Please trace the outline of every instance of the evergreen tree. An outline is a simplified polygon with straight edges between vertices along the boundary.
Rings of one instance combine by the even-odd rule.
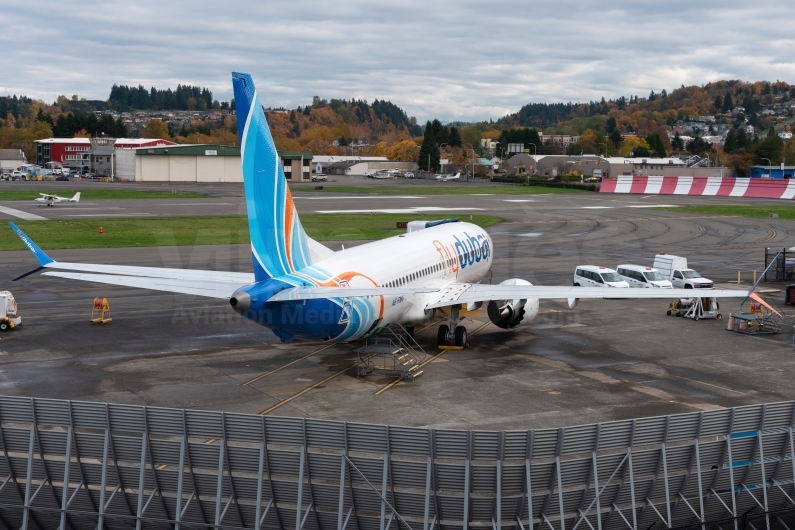
[[[724,152],[729,153],[733,153],[738,150],[738,145],[737,136],[734,129],[730,129],[726,137],[724,144]]]
[[[727,112],[731,111],[734,107],[733,101],[730,92],[726,92],[723,103],[723,112]]]
[[[605,128],[605,132],[608,134],[612,133],[616,128],[618,126],[614,117],[609,117],[606,123]]]
[[[423,141],[420,148],[419,161],[418,160],[420,168],[430,172],[434,168],[438,168],[440,164],[440,151],[433,132],[433,126],[430,121],[426,123]]]
[[[674,137],[672,141],[672,148],[676,151],[680,151],[684,150],[684,142],[680,136],[678,132],[676,132]]]
[[[457,127],[452,126],[450,128],[449,141],[449,145],[453,147],[462,147],[462,139],[459,131]]]
[[[737,132],[737,148],[738,150],[742,149],[743,150],[747,149],[750,145],[750,140],[748,136],[744,127],[740,127]]]
[[[621,146],[623,138],[619,130],[616,128],[609,134],[609,138],[614,147],[618,150]]]
[[[650,147],[652,156],[659,158],[663,158],[667,156],[666,150],[659,133],[654,132],[647,135],[646,140]]]
[[[716,112],[720,112],[722,108],[723,104],[722,98],[719,96],[715,96],[715,100],[713,105],[716,110]]]

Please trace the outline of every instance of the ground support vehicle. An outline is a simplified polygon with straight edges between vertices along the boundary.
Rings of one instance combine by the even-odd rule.
[[[21,318],[17,312],[17,305],[13,296],[9,291],[0,291],[0,331],[6,331],[15,327],[21,325]]]

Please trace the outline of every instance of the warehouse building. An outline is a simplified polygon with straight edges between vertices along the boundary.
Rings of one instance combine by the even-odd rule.
[[[117,149],[117,176],[121,179],[143,182],[198,182],[227,183],[243,181],[241,165],[240,148],[213,144],[199,144],[197,145],[173,145],[165,147],[154,147],[122,152]],[[287,180],[291,182],[307,182],[311,180],[311,172],[312,152],[278,152],[280,159]]]
[[[20,166],[27,163],[26,155],[24,153],[21,149],[0,149],[0,173],[9,173],[16,169]]]
[[[121,138],[96,137],[98,138],[49,138],[36,141],[36,164],[45,167],[60,167],[69,168],[74,172],[83,174],[89,172],[107,176],[113,176],[115,163],[114,154],[120,150],[127,150],[148,147],[177,145],[170,141],[161,139]]]

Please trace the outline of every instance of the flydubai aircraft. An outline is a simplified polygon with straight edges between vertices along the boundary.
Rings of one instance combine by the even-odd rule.
[[[80,198],[81,192],[77,192],[72,198],[67,198],[58,196],[54,194],[50,194],[40,193],[41,197],[34,199],[35,202],[46,204],[46,206],[51,207],[56,203],[65,202],[79,202]]]
[[[46,276],[227,299],[235,311],[272,330],[283,342],[294,338],[335,342],[350,341],[374,334],[391,324],[413,322],[431,318],[437,309],[445,308],[446,322],[438,328],[438,344],[466,344],[468,334],[459,317],[459,308],[465,304],[470,310],[486,305],[488,316],[496,326],[507,329],[532,320],[538,313],[540,299],[567,299],[572,309],[580,298],[693,298],[693,290],[622,289],[557,286],[537,286],[517,277],[495,285],[479,284],[491,268],[495,250],[489,234],[477,225],[456,221],[410,221],[407,233],[335,252],[308,237],[301,225],[252,77],[243,73],[231,74],[236,104],[254,274],[245,273],[57,262],[47,255],[13,223],[9,223],[37,259]],[[752,293],[710,289],[708,297],[745,297]]]

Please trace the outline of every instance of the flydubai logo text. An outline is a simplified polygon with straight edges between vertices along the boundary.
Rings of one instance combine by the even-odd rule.
[[[490,247],[489,242],[482,233],[476,237],[470,235],[464,231],[463,241],[456,236],[453,236],[455,240],[455,248],[458,255],[458,260],[462,268],[469,266],[486,259],[490,256]]]

